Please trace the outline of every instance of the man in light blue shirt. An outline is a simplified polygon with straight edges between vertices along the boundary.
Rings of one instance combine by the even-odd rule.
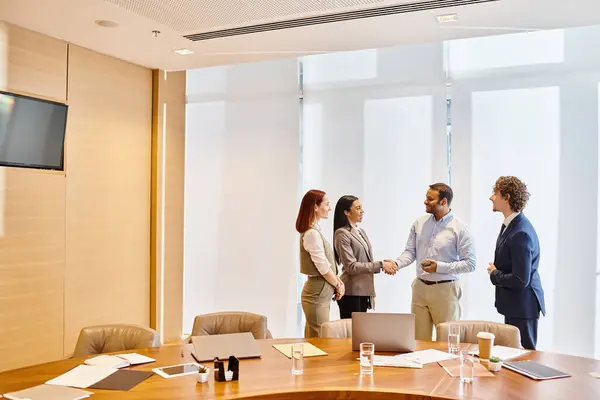
[[[404,251],[395,261],[398,268],[404,268],[416,261],[417,267],[417,276],[412,285],[412,298],[411,311],[416,315],[415,336],[417,340],[431,340],[433,326],[443,322],[457,320],[461,317],[460,301],[462,294],[459,278],[459,274],[475,271],[476,261],[474,243],[466,225],[453,216],[450,207],[453,196],[452,190],[447,184],[437,183],[429,186],[424,203],[426,212],[431,215],[417,219],[412,226]]]

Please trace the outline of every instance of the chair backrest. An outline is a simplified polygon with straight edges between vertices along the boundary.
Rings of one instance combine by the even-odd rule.
[[[273,337],[267,327],[267,320],[266,316],[245,312],[219,312],[217,313],[199,315],[195,317],[191,336],[199,336],[248,332],[252,333],[255,339],[268,339]]]
[[[441,323],[436,326],[436,340],[441,341],[447,340],[450,324],[456,324],[460,326],[460,339],[462,343],[478,344],[477,334],[480,332],[492,332],[495,336],[494,344],[497,345],[516,348],[521,348],[521,338],[519,329],[514,326],[505,324],[486,321],[477,321],[462,320],[458,321],[452,321]]]
[[[73,357],[82,357],[90,355],[129,350],[156,347],[160,347],[160,339],[158,334],[155,330],[141,326],[124,324],[112,324],[86,327],[81,330],[74,352]]]
[[[330,321],[325,323],[321,325],[321,338],[352,338],[352,319],[342,319],[340,320]]]

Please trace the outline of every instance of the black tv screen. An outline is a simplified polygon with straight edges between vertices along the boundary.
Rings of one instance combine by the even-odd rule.
[[[68,106],[61,103],[48,101],[26,96],[0,91],[0,165],[8,166],[57,170],[63,170],[64,150],[64,144]]]

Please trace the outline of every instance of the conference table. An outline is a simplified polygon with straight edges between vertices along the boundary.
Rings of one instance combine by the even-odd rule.
[[[373,375],[361,376],[359,370],[358,353],[351,350],[351,339],[281,339],[259,340],[262,355],[260,359],[240,360],[239,381],[214,382],[212,362],[201,363],[211,369],[208,383],[198,383],[193,375],[165,379],[155,374],[129,391],[113,391],[86,389],[95,393],[89,398],[93,400],[214,399],[287,399],[291,400],[344,399],[504,399],[566,399],[571,400],[600,399],[600,380],[591,376],[589,372],[600,372],[600,361],[591,359],[544,352],[532,352],[520,358],[535,360],[553,368],[569,373],[572,377],[541,381],[536,381],[503,368],[492,377],[476,377],[472,384],[462,384],[458,378],[451,377],[436,363],[425,365],[423,369],[384,367],[375,367]],[[41,384],[61,374],[82,363],[84,359],[74,358],[0,373],[0,393],[6,393]],[[195,361],[191,355],[191,344],[182,344],[134,351],[157,360],[153,363],[132,367],[137,370],[143,370]],[[273,344],[300,342],[307,341],[328,353],[324,356],[304,357],[304,374],[295,376],[291,374],[291,360],[274,348]],[[416,350],[430,349],[447,350],[446,342],[417,341]],[[462,344],[464,351],[474,345]]]

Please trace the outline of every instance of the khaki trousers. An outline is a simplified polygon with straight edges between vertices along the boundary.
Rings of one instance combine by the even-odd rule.
[[[330,307],[335,290],[323,277],[309,277],[304,286],[301,297],[302,308],[306,318],[305,334],[305,338],[320,337],[322,324],[329,321],[330,315]]]
[[[412,299],[411,310],[415,317],[415,340],[432,340],[432,331],[434,326],[442,322],[459,320],[461,316],[461,308],[459,302],[462,296],[462,289],[459,280],[451,282],[428,285],[416,278],[412,284]]]

